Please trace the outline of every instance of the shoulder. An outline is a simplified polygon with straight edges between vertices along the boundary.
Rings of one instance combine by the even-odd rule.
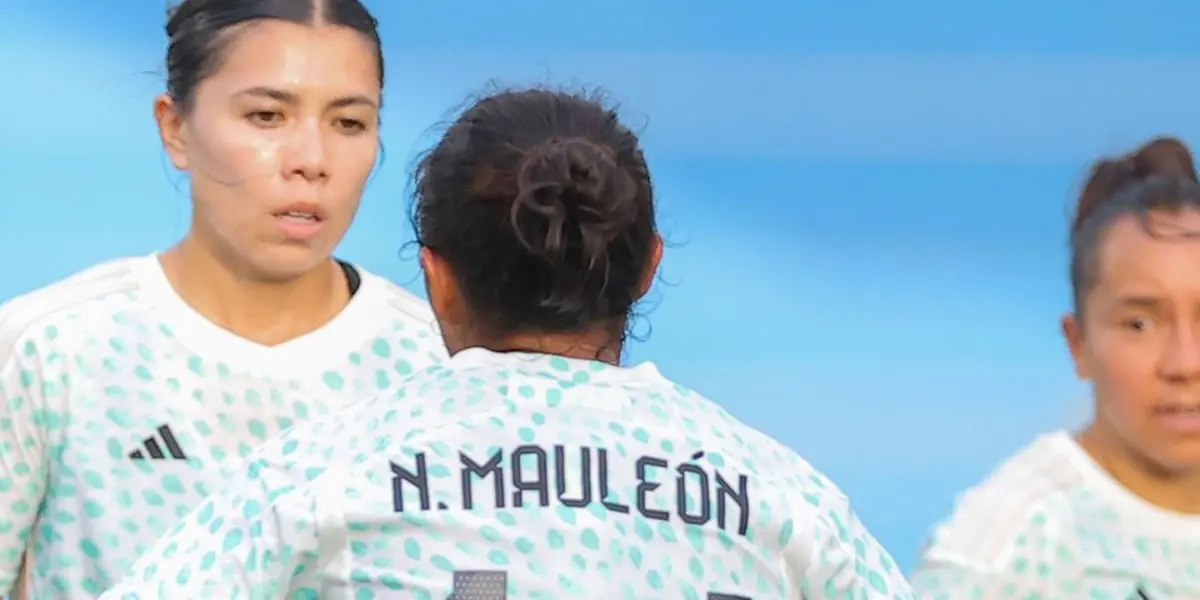
[[[31,336],[57,337],[59,325],[63,325],[66,318],[84,312],[99,301],[135,291],[139,287],[138,264],[146,257],[117,259],[98,264],[75,273],[63,279],[19,296],[0,304],[0,365],[6,364],[16,350],[34,341]]]
[[[377,330],[381,327],[385,328],[391,338],[396,339],[407,352],[420,352],[432,362],[443,362],[447,357],[436,318],[429,303],[412,292],[393,282],[356,266],[362,279],[363,285],[358,294],[371,294],[369,303],[370,322],[368,326]]]
[[[359,273],[366,288],[383,299],[383,304],[387,310],[394,312],[399,317],[427,323],[435,323],[435,318],[429,303],[414,293],[394,282],[365,269],[358,265],[353,266]]]
[[[791,536],[795,544],[805,547],[825,531],[846,524],[845,518],[851,515],[849,498],[833,481],[801,455],[772,436],[742,421],[710,399],[684,386],[668,381],[663,381],[670,389],[659,393],[674,395],[684,431],[703,445],[707,461],[716,468],[716,473],[736,488],[744,482],[748,493],[756,498],[753,504],[766,507],[754,517],[760,526],[779,532],[797,527],[814,529],[805,533]]]
[[[415,372],[388,393],[375,395],[342,408],[322,418],[300,421],[279,437],[259,447],[256,454],[261,463],[250,471],[256,474],[266,471],[276,476],[286,471],[291,484],[312,482],[318,472],[335,465],[343,467],[345,462],[367,452],[377,452],[376,446],[397,438],[407,440],[426,431],[468,418],[460,414],[430,409],[428,400],[447,396],[438,383],[451,376],[464,381],[471,378],[472,369],[449,369],[437,363]]]
[[[428,403],[438,385],[432,385],[444,371],[434,366],[415,373],[391,393],[377,395],[345,407],[325,417],[300,422],[278,437],[258,447],[248,460],[242,463],[239,471],[228,473],[239,482],[237,488],[228,492],[229,500],[236,503],[240,497],[258,497],[265,508],[292,519],[308,519],[310,511],[319,505],[338,506],[352,490],[374,489],[380,485],[380,460],[391,449],[413,448],[443,436],[460,439],[448,432],[462,430],[467,416],[447,414]]]
[[[938,563],[947,563],[988,572],[1002,569],[1009,563],[1021,545],[1036,537],[1044,539],[1057,537],[1064,520],[1070,513],[1067,505],[1072,491],[1084,483],[1084,476],[1062,447],[1066,433],[1044,435],[1004,462],[979,484],[961,494],[951,515],[936,526],[922,553],[923,561]]]
[[[664,378],[662,382],[668,389],[660,393],[675,395],[684,423],[685,429],[703,432],[705,446],[724,448],[728,458],[733,458],[739,469],[769,485],[782,484],[803,487],[812,485],[812,478],[820,473],[795,451],[768,434],[742,421],[713,400],[687,387]]]

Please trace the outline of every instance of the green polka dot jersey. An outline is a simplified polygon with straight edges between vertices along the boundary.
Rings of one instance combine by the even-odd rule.
[[[470,349],[413,377],[394,394],[357,405],[334,417],[300,426],[261,450],[231,486],[208,500],[156,545],[105,598],[119,599],[243,598],[487,600],[572,598],[729,600],[738,599],[911,599],[911,591],[887,553],[866,532],[835,485],[787,448],[741,423],[708,400],[663,378],[649,363],[629,369],[559,357]]]
[[[427,307],[411,295],[364,271],[361,287],[346,309],[324,328],[271,349],[234,336],[196,314],[170,288],[154,256],[105,263],[0,306],[0,528],[0,594],[13,588],[23,552],[32,550],[29,579],[33,599],[94,598],[118,579],[140,554],[223,481],[222,467],[235,467],[257,446],[298,422],[328,414],[350,402],[393,389],[403,378],[441,358],[444,352]]]
[[[1066,431],[1042,436],[998,468],[989,478],[963,495],[953,515],[936,528],[911,579],[920,597],[932,600],[1058,600],[1193,600],[1200,597],[1200,517],[1170,513],[1146,503],[1116,482],[1085,453]]]

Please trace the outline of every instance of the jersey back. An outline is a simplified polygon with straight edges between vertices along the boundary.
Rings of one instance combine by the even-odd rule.
[[[298,422],[328,414],[352,402],[393,388],[407,375],[438,360],[444,352],[428,311],[419,300],[367,272],[348,308],[324,328],[281,346],[262,347],[223,331],[190,311],[172,291],[153,256],[110,262],[0,307],[0,510],[0,591],[12,588],[24,552],[32,551],[28,587],[32,598],[94,598],[114,583],[141,553],[225,480],[222,469],[235,466],[258,446]]]
[[[208,501],[145,557],[108,598],[143,599],[197,596],[260,598],[448,598],[490,600],[557,598],[701,599],[707,600],[865,598],[910,599],[908,587],[888,556],[862,528],[836,487],[786,447],[740,422],[708,400],[661,377],[649,364],[627,370],[589,361],[471,349],[411,379],[398,395],[361,404],[332,419],[299,427],[261,451],[238,483]]]
[[[784,573],[780,540],[793,525],[771,474],[787,472],[788,452],[747,429],[739,428],[716,406],[656,378],[593,370],[592,365],[552,361],[542,369],[549,377],[516,368],[500,376],[469,368],[441,381],[486,381],[477,394],[447,395],[423,410],[455,416],[403,434],[414,443],[398,443],[387,460],[370,460],[348,473],[344,529],[349,550],[342,571],[323,584],[327,594],[358,592],[354,573],[386,559],[393,564],[370,584],[378,594],[387,590],[387,580],[424,591],[432,598],[477,598],[489,600],[568,597],[712,599],[786,598],[797,583]],[[333,451],[351,457],[369,451],[370,436],[358,445]],[[386,422],[387,412],[358,420]],[[577,379],[585,383],[564,389],[559,384]],[[359,558],[355,549],[370,549]]]

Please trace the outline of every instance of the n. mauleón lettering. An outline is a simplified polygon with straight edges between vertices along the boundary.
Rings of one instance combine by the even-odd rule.
[[[440,497],[458,497],[458,507],[441,502],[432,507],[428,453],[417,453],[408,467],[391,460],[394,511],[399,512],[441,510],[470,510],[483,506],[499,509],[520,508],[532,503],[545,508],[554,503],[571,508],[586,508],[598,502],[613,513],[628,514],[633,510],[646,519],[664,521],[676,519],[691,525],[706,525],[715,520],[718,527],[745,535],[748,528],[751,506],[746,475],[730,475],[695,464],[704,454],[699,451],[688,460],[674,465],[665,457],[639,456],[614,479],[608,449],[582,446],[554,446],[522,445],[509,450],[498,450],[480,461],[460,451],[458,464],[450,470],[459,472],[457,493]],[[632,506],[616,501],[610,491],[616,481],[634,484]],[[415,507],[411,491],[406,504],[406,489],[415,490]],[[568,459],[568,447],[576,458]],[[663,509],[659,506],[673,507],[673,511]]]

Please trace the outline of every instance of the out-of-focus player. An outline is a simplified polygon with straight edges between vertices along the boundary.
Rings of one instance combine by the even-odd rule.
[[[308,1],[186,0],[169,17],[168,90],[154,105],[163,143],[173,164],[190,175],[194,219],[184,241],[161,255],[111,260],[0,307],[0,594],[14,589],[23,556],[29,553],[28,588],[32,599],[94,598],[115,581],[143,551],[223,481],[219,468],[294,424],[387,389],[445,353],[427,304],[380,278],[330,256],[352,220],[377,157],[382,65],[375,20],[357,0]]]
[[[597,98],[533,88],[485,96],[463,113],[424,160],[418,173],[417,224],[428,291],[452,359],[420,373],[399,389],[326,420],[298,427],[257,454],[238,479],[181,522],[105,597],[110,599],[457,598],[484,600],[558,598],[753,599],[910,599],[911,591],[889,556],[864,529],[838,488],[791,450],[740,422],[712,402],[659,374],[651,363],[622,367],[619,361],[631,312],[652,283],[663,248],[655,224],[651,178],[637,138]]]
[[[920,597],[934,600],[1035,598],[1050,599],[1178,600],[1200,598],[1200,190],[1191,153],[1177,139],[1157,139],[1125,157],[1097,162],[1081,196],[1071,231],[1071,276],[1075,297],[1074,312],[1064,317],[1062,326],[1079,376],[1092,384],[1096,416],[1081,433],[1059,432],[1045,435],[1002,465],[988,479],[962,496],[953,515],[935,529],[912,580]]]

